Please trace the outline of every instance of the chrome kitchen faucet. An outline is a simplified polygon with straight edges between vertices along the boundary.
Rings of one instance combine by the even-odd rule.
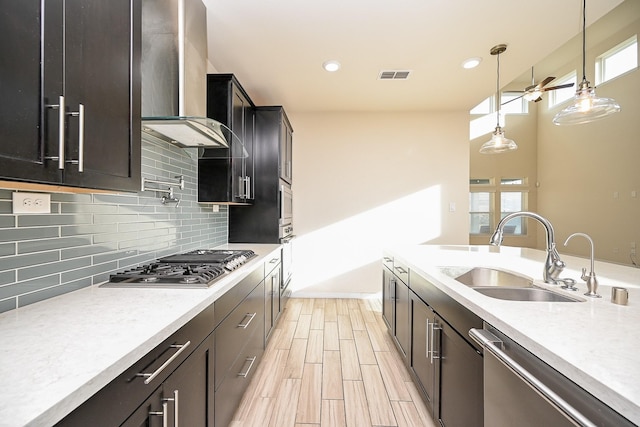
[[[501,246],[503,239],[503,229],[505,224],[512,219],[521,216],[535,219],[543,225],[546,231],[546,245],[547,254],[543,274],[543,279],[545,283],[556,284],[563,281],[558,277],[566,265],[560,258],[556,248],[554,230],[550,222],[545,218],[538,214],[532,212],[522,211],[508,214],[500,220],[490,240],[490,245]]]

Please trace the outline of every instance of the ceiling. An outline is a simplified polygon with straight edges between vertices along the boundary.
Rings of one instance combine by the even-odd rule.
[[[393,0],[203,0],[207,8],[208,58],[218,72],[235,74],[257,105],[284,105],[289,112],[350,111],[451,111],[468,110],[496,91],[496,58],[489,54],[490,48],[503,42],[509,46],[500,57],[501,86],[514,79],[581,31],[581,0]],[[624,0],[592,0],[587,3],[587,25],[598,19]],[[381,70],[411,70],[407,80],[378,80]],[[333,74],[323,70],[322,62],[333,59],[341,62],[342,68]],[[476,69],[466,70],[460,65],[464,60],[476,56],[483,59]]]

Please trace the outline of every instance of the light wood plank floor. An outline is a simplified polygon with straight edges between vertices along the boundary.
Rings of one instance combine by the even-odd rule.
[[[268,427],[355,426],[359,427],[380,426],[435,427],[425,406],[387,331],[381,316],[380,301],[351,299],[292,299],[288,303],[276,328],[273,332],[262,361],[244,396],[232,422],[231,427]]]

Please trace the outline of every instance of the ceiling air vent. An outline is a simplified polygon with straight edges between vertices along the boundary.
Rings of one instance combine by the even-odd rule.
[[[410,72],[409,70],[384,70],[380,72],[378,79],[381,80],[404,80],[408,79]]]

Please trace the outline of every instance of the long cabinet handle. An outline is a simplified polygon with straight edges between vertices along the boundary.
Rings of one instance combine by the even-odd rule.
[[[184,344],[180,345],[171,345],[170,348],[178,348],[178,351],[175,353],[157,369],[152,373],[139,373],[135,375],[137,376],[146,377],[144,384],[148,384],[152,381],[170,364],[183,352],[185,351],[190,344],[190,341],[188,341]]]
[[[78,112],[73,112],[67,113],[73,117],[78,117],[78,160],[70,160],[69,163],[78,164],[78,172],[84,172],[84,155],[85,115],[85,108],[83,104],[78,104]]]
[[[161,411],[150,411],[148,414],[151,416],[162,416],[162,426],[164,427],[168,427],[168,420],[167,416],[168,410],[168,403],[164,402],[162,405],[163,410]]]
[[[65,139],[66,111],[65,98],[63,95],[59,95],[58,104],[47,104],[46,107],[53,109],[58,109],[59,113],[58,119],[59,123],[58,136],[58,156],[54,156],[46,157],[47,160],[58,160],[58,169],[63,170],[65,166]]]
[[[243,320],[247,318],[248,315],[249,317],[249,318],[246,322],[238,324],[238,326],[237,327],[245,329],[247,328],[257,314],[257,312],[252,313],[254,314],[250,314],[248,313],[246,314],[244,319]]]
[[[425,356],[428,360],[430,357],[430,346],[429,333],[430,323],[428,317],[426,320],[426,341],[425,339],[426,344],[426,346],[425,344],[426,350]]]
[[[471,328],[469,332],[470,337],[496,357],[500,362],[513,372],[521,379],[577,424],[584,427],[597,427],[593,423],[571,405],[558,395],[541,381],[496,345],[500,340],[488,331]]]
[[[252,199],[251,184],[251,178],[252,177],[248,176],[245,178],[246,186],[246,198],[248,199]]]
[[[174,404],[174,427],[179,427],[179,392],[177,389],[173,391],[173,396],[175,397],[169,398],[165,398],[164,397],[163,402],[173,402]]]
[[[78,166],[78,171],[83,173],[84,169],[84,146],[85,138],[84,140],[85,131],[84,133],[85,127],[85,108],[83,104],[79,104],[79,109],[78,113],[79,117],[79,131]]]
[[[257,358],[257,356],[253,356],[253,357],[245,359],[245,362],[249,362],[249,365],[245,371],[243,372],[238,373],[238,376],[245,378],[247,378],[248,375],[251,369]]]
[[[430,361],[433,365],[433,361],[441,358],[439,351],[436,351],[435,346],[435,331],[442,331],[442,326],[438,325],[436,321],[435,321],[430,324],[431,328],[431,340]]]

